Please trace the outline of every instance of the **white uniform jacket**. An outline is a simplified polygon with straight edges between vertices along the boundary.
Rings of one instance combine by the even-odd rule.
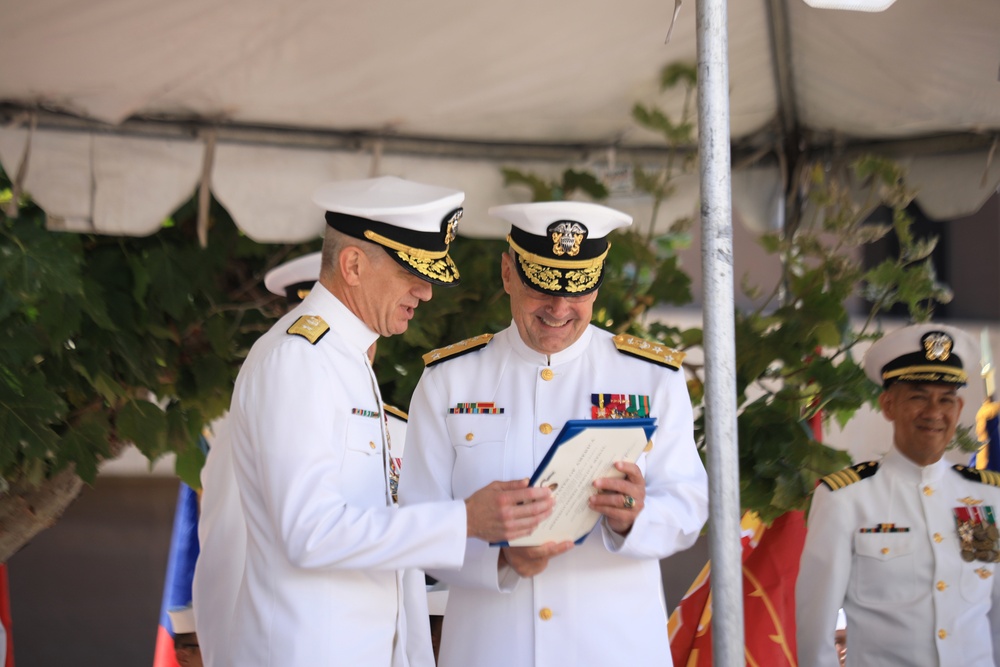
[[[808,528],[796,589],[799,667],[837,667],[839,663],[834,646],[834,632],[839,608],[844,607],[847,619],[847,664],[869,667],[992,667],[1000,664],[1000,586],[995,563],[963,561],[954,508],[989,507],[1000,512],[1000,488],[964,478],[945,460],[920,468],[893,448],[881,461],[875,472],[834,491],[821,483],[815,491],[808,517]]]
[[[225,664],[221,656],[227,647],[236,598],[243,575],[246,546],[246,530],[234,473],[227,415],[211,424],[210,450],[201,472],[202,488],[198,529],[200,552],[196,563],[192,590],[194,615],[203,664],[208,667]]]
[[[201,474],[202,488],[198,529],[200,549],[193,580],[193,607],[202,661],[205,667],[216,667],[229,663],[228,650],[231,625],[237,596],[243,576],[246,550],[246,528],[235,476],[227,415],[213,422],[211,427],[210,450]],[[435,665],[430,635],[423,631],[423,619],[429,615],[424,574],[422,570],[407,569],[404,573],[404,608],[409,622],[405,650],[408,667],[431,667]],[[401,460],[405,441],[406,422],[390,412],[387,416],[392,455]]]
[[[422,502],[464,498],[490,480],[527,478],[532,474],[568,419],[591,419],[592,394],[631,394],[649,397],[650,416],[658,418],[653,448],[637,461],[646,479],[646,504],[626,539],[600,523],[581,545],[550,561],[545,572],[524,581],[508,568],[498,575],[498,548],[476,540],[467,541],[465,563],[460,571],[430,571],[450,587],[438,661],[441,667],[541,667],[630,665],[671,665],[659,560],[694,543],[707,517],[707,479],[693,440],[692,410],[683,372],[621,354],[607,332],[590,325],[576,343],[549,359],[525,346],[513,325],[495,336],[486,347],[426,369],[411,401],[406,466],[401,475],[400,502],[404,506]],[[504,414],[449,414],[450,409],[467,402],[493,402]]]
[[[318,665],[387,666],[403,659],[397,647],[406,645],[406,622],[402,612],[402,568],[426,566],[459,567],[463,561],[466,533],[465,503],[453,501],[403,509],[391,505],[382,401],[365,352],[378,337],[318,283],[307,297],[254,345],[237,378],[229,416],[235,472],[247,528],[245,571],[237,599],[227,658],[234,667],[314,667]],[[304,315],[319,317],[331,328],[316,341],[286,332]],[[322,325],[312,320],[311,331],[322,331]]]

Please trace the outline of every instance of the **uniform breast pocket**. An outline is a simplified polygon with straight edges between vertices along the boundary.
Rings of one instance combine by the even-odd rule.
[[[348,419],[341,479],[343,484],[343,492],[348,498],[357,501],[370,496],[375,500],[384,503],[384,467],[382,453],[382,435],[379,418],[351,415]]]
[[[975,562],[963,563],[960,585],[962,595],[965,600],[971,603],[988,602],[992,591],[993,583],[993,576],[995,576],[995,563]]]
[[[504,472],[504,456],[506,439],[510,422],[509,416],[500,414],[452,414],[445,417],[450,441],[455,451],[455,464],[452,476],[453,495],[457,498],[466,498],[478,489],[495,480],[502,479]]]
[[[855,558],[855,575],[853,579],[854,596],[859,600],[871,604],[899,604],[913,601],[921,592],[913,584],[916,575],[915,548],[915,540],[910,533],[857,533],[854,540]]]

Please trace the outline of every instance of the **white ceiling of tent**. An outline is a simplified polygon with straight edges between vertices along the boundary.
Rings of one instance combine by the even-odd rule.
[[[481,211],[492,204],[525,195],[503,188],[496,151],[478,141],[506,146],[507,163],[549,174],[602,153],[601,147],[651,145],[657,141],[629,120],[634,102],[655,103],[676,115],[682,98],[658,91],[658,72],[665,63],[696,59],[695,2],[683,2],[671,32],[675,5],[668,0],[512,0],[501,3],[437,0],[430,2],[327,0],[86,0],[0,0],[0,123],[0,162],[45,207],[55,228],[138,234],[154,232],[160,220],[195,191],[206,165],[206,138],[213,127],[218,141],[209,155],[211,190],[252,238],[272,242],[302,240],[318,234],[323,224],[307,196],[316,185],[332,178],[364,177],[375,171],[462,187],[468,194],[466,235],[493,234]],[[813,9],[800,0],[733,0],[729,3],[730,115],[734,145],[768,146],[783,123],[798,126],[803,141],[827,145],[924,139],[936,134],[963,135],[931,151],[898,149],[927,186],[921,200],[932,217],[952,217],[975,209],[996,190],[1000,169],[988,151],[1000,130],[1000,3],[995,0],[901,0],[880,14]],[[733,203],[749,218],[766,217],[774,202],[744,202],[736,191]],[[688,191],[664,214],[693,213],[696,195]],[[325,141],[352,134],[386,139],[381,154],[370,141]],[[542,160],[531,160],[531,145],[558,149]],[[417,148],[393,150],[405,138],[418,138]],[[36,112],[37,128],[30,134],[24,112]],[[271,129],[300,131],[276,136]],[[621,207],[643,204],[623,199]]]

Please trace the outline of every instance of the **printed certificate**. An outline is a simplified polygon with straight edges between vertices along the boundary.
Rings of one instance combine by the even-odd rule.
[[[530,486],[551,488],[556,501],[553,513],[540,524],[531,535],[501,544],[505,546],[536,546],[551,541],[573,541],[580,544],[603,516],[589,508],[588,497],[598,492],[592,482],[601,477],[625,477],[612,465],[617,461],[634,462],[646,448],[655,429],[655,417],[630,419],[569,420],[531,478]]]

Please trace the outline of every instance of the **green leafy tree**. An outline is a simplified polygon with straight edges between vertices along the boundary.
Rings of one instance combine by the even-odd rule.
[[[282,310],[284,301],[263,289],[262,274],[292,254],[319,246],[262,246],[241,235],[220,207],[214,208],[207,249],[197,244],[194,201],[182,208],[153,237],[135,238],[49,232],[44,226],[44,213],[27,198],[13,203],[8,180],[0,173],[0,202],[17,216],[0,215],[0,491],[0,561],[4,561],[37,532],[55,520],[85,482],[93,484],[100,461],[117,456],[124,444],[133,443],[152,461],[171,451],[177,455],[177,475],[195,487],[204,457],[196,442],[204,427],[228,408],[232,384],[248,348]]]

